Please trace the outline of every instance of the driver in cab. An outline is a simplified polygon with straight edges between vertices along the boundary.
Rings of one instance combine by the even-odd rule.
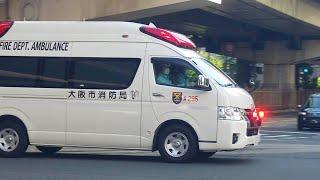
[[[159,68],[159,73],[156,74],[156,80],[157,84],[161,84],[170,86],[185,87],[195,87],[196,85],[196,83],[191,80],[195,78],[193,78],[188,76],[187,69],[184,67],[175,66],[168,64],[162,64],[158,66]]]

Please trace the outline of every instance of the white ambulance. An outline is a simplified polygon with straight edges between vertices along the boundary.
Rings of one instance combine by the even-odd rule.
[[[191,160],[197,157],[208,157],[219,151],[235,150],[258,144],[260,137],[259,133],[260,121],[257,115],[252,97],[244,90],[238,87],[236,83],[220,70],[196,53],[194,43],[183,35],[153,26],[124,22],[19,22],[5,21],[0,23],[0,155],[7,157],[21,156],[31,144],[44,153],[56,153],[63,147],[78,147],[137,150],[159,151],[163,159],[172,162],[179,162]]]

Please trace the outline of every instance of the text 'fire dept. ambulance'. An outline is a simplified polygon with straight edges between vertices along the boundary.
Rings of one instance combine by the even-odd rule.
[[[252,97],[244,90],[238,87],[236,83],[220,70],[196,53],[194,44],[186,36],[150,25],[122,22],[22,22],[2,21],[0,25],[0,155],[10,157],[22,155],[29,145],[34,145],[41,151],[47,153],[55,153],[63,147],[83,147],[159,151],[164,160],[176,162],[191,160],[196,157],[208,157],[219,151],[242,149],[251,145],[257,145],[260,140],[259,129],[261,123],[257,115]]]

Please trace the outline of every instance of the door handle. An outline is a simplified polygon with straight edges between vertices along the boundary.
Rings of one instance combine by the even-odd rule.
[[[159,93],[153,93],[151,94],[155,97],[163,97],[165,96]]]

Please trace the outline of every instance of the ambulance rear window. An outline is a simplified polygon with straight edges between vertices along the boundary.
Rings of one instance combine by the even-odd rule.
[[[38,70],[38,61],[36,58],[32,58],[10,57],[0,57],[0,86],[5,87],[34,87],[36,86]]]

